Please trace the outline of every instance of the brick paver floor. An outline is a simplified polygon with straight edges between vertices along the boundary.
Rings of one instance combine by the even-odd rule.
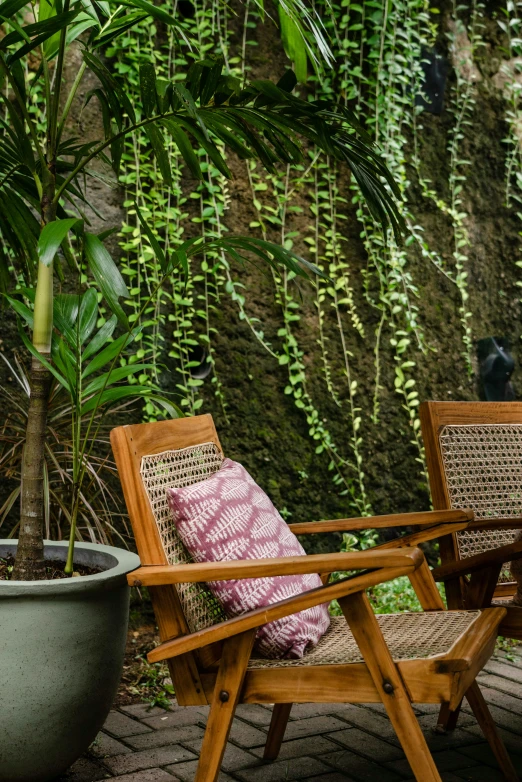
[[[289,782],[300,780],[308,782],[393,782],[412,779],[411,772],[382,706],[300,704],[293,707],[279,759],[271,763],[263,763],[262,753],[271,714],[271,708],[258,705],[239,705],[223,763],[222,782]],[[96,782],[109,778],[124,782],[192,782],[208,711],[207,707],[179,708],[174,701],[171,712],[138,704],[112,711],[102,731],[86,756],[79,760],[68,773],[56,782]],[[433,730],[438,709],[435,705],[414,706],[444,782],[475,781],[500,782],[503,778],[474,718],[465,701],[457,730],[448,735],[437,735]],[[481,687],[517,769],[522,779],[522,653],[508,659],[500,655],[493,658],[480,676]]]

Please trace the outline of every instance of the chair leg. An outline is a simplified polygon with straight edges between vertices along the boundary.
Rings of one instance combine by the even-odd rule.
[[[222,655],[215,685],[209,716],[201,750],[200,758],[194,782],[216,782],[219,774],[221,764],[244,678],[254,642],[256,629],[232,637],[224,642]]]
[[[442,733],[447,733],[452,732],[456,728],[461,709],[462,701],[461,701],[455,710],[451,711],[447,702],[442,704],[439,713],[436,729],[437,732]]]
[[[475,681],[468,689],[465,695],[481,729],[491,748],[496,758],[501,771],[507,782],[519,782],[519,777],[514,767],[504,744],[500,736],[497,731],[496,726],[477,682]]]
[[[271,721],[265,746],[263,756],[265,760],[274,760],[278,757],[293,703],[282,703],[280,704],[275,704],[273,709]]]
[[[339,603],[346,618],[386,710],[417,781],[422,782],[441,782],[441,779],[412,708],[411,702],[401,677],[389,651],[375,616],[365,593],[359,592],[340,599]]]

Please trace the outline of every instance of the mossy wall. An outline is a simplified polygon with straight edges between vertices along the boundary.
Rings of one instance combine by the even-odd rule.
[[[471,9],[460,13],[460,28],[448,40],[448,31],[455,29],[451,2],[435,2],[434,48],[449,62],[444,109],[439,116],[425,112],[418,116],[416,137],[407,122],[401,131],[402,149],[393,154],[403,160],[406,208],[440,265],[423,256],[419,243],[408,244],[406,273],[411,281],[409,300],[418,310],[416,318],[424,341],[423,350],[416,343],[416,330],[406,332],[410,343],[406,351],[419,399],[464,400],[481,398],[475,354],[476,339],[497,335],[509,338],[518,368],[521,323],[519,269],[521,226],[516,200],[506,204],[506,164],[513,124],[508,122],[507,84],[517,81],[516,66],[501,26],[503,3],[489,3],[480,9],[481,43],[470,56],[467,47]],[[336,402],[326,385],[314,288],[305,282],[288,282],[300,316],[291,326],[302,357],[308,395],[344,462],[346,482],[356,485],[358,478],[352,445],[353,423],[345,358],[357,383],[355,406],[360,409],[359,448],[368,508],[376,514],[428,509],[429,497],[421,457],[412,428],[411,412],[396,387],[397,333],[405,324],[375,305],[379,300],[378,273],[369,273],[368,244],[364,240],[349,172],[341,168],[336,177],[342,211],[340,250],[348,267],[354,305],[365,332],[355,329],[347,307],[334,308],[325,297],[323,334]],[[222,287],[212,313],[214,366],[222,388],[225,413],[210,374],[198,391],[204,403],[198,412],[213,413],[226,454],[243,462],[291,522],[359,515],[352,496],[332,481],[331,454],[317,452],[306,414],[288,391],[288,368],[267,352],[240,314],[237,305]],[[465,160],[460,209],[469,239],[465,264],[472,362],[472,373],[463,355],[461,291],[439,265],[453,273],[455,228],[453,219],[424,194],[413,162],[415,142],[422,175],[443,202],[450,202],[451,157],[448,151],[456,117],[451,107],[459,76],[473,83],[473,99],[459,143],[459,158]],[[271,273],[253,267],[232,268],[233,279],[243,284],[244,308],[277,354],[282,355],[284,318]],[[246,163],[229,156],[233,173],[222,218],[228,232],[260,235]],[[268,21],[250,28],[249,35],[257,45],[249,49],[250,76],[277,80],[288,65],[276,28]],[[292,235],[293,249],[309,258],[313,195],[308,179],[297,188],[286,218],[285,232]],[[122,188],[96,192],[97,206],[116,222],[129,192]],[[179,376],[167,350],[158,359],[162,387],[175,393]],[[2,347],[8,355],[18,340],[13,323],[3,319]],[[376,384],[376,333],[380,331],[378,421],[373,421]],[[231,19],[230,47],[241,46],[241,15]],[[167,344],[172,335],[168,319],[172,304],[163,302],[162,338]],[[267,238],[280,242],[281,232],[275,222],[267,221]],[[197,185],[184,172],[182,188],[186,198]],[[194,217],[198,200],[187,201],[186,210]],[[9,383],[7,367],[0,363],[0,379]],[[522,387],[518,369],[513,378],[516,392]],[[200,224],[192,223],[184,235],[194,235]],[[97,121],[90,103],[89,128]],[[342,324],[343,348],[337,314],[339,310]],[[265,206],[270,200],[270,188],[263,196]],[[5,482],[0,491],[4,496],[9,486]],[[196,321],[195,334],[203,332]],[[195,296],[202,284],[195,282]]]

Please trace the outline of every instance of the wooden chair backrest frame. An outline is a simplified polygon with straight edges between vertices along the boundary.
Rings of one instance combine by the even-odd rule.
[[[420,407],[420,415],[422,432],[425,448],[433,506],[436,511],[453,508],[449,494],[440,439],[441,432],[448,426],[476,426],[522,424],[522,403],[514,402],[434,402],[423,402]],[[443,564],[460,558],[456,534],[454,534],[440,539],[440,553]],[[515,586],[511,583],[498,584],[496,596],[513,594]]]
[[[159,427],[156,423],[129,425],[115,428],[111,432],[111,443],[142,566],[169,564],[162,544],[146,490],[141,475],[142,457],[212,442],[222,451],[218,436],[211,415],[201,415],[194,417],[163,421]],[[207,700],[199,677],[199,666],[211,664],[219,654],[216,650],[210,650],[208,655],[189,653],[168,663],[177,697],[181,705],[207,704]],[[149,588],[162,642],[188,633],[189,629],[174,585]]]

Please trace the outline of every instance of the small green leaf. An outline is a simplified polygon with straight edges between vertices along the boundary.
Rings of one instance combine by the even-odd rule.
[[[123,325],[128,329],[128,321],[123,309],[119,302],[120,297],[129,298],[129,291],[114,261],[105,247],[96,235],[86,232],[84,238],[84,246],[85,256],[89,267],[110,309],[118,318]]]
[[[37,250],[40,262],[45,266],[49,266],[52,262],[58,249],[70,230],[76,223],[81,222],[76,218],[67,218],[69,219],[57,220],[47,224],[42,230],[38,242]]]

